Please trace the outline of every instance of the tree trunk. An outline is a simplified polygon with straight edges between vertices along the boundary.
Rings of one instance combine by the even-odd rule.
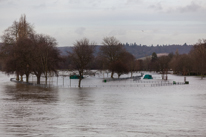
[[[23,82],[23,75],[21,75],[21,82]]]
[[[201,79],[203,79],[204,75],[205,74],[201,73]]]
[[[37,79],[37,84],[40,84],[40,81],[41,75],[36,75]]]
[[[28,84],[29,80],[29,74],[26,74],[26,81]]]
[[[45,83],[47,86],[47,76],[45,76]]]
[[[133,75],[133,71],[131,71],[131,78]]]
[[[112,77],[113,79],[114,71],[112,71],[111,75],[111,79]]]
[[[81,79],[82,81],[81,75],[79,79],[78,87],[81,88]]]
[[[45,83],[47,86],[47,71],[45,74]]]
[[[17,72],[16,76],[16,80],[19,81],[19,73]]]
[[[79,72],[79,77],[80,75],[79,80],[78,87],[80,88],[81,87],[81,83],[82,77],[83,71],[81,72],[80,70]]]

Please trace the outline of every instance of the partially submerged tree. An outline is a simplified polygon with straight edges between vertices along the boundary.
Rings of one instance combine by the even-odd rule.
[[[49,36],[40,34],[35,34],[34,30],[32,25],[26,21],[26,16],[22,15],[19,21],[14,21],[14,23],[4,31],[4,35],[1,37],[3,42],[3,46],[1,48],[0,54],[3,60],[3,69],[7,74],[16,73],[17,77],[17,80],[19,80],[19,75],[21,75],[21,80],[23,80],[23,76],[25,73],[26,77],[26,81],[28,82],[29,75],[32,71],[37,77],[37,84],[40,84],[40,78],[43,73],[45,77],[45,82],[47,85],[47,74],[53,72],[57,73],[56,69],[57,69],[59,62],[61,61],[60,54],[59,50],[55,47],[57,43],[55,39]]]
[[[122,59],[124,63],[125,63],[127,67],[129,72],[131,73],[131,78],[133,75],[134,70],[135,72],[135,57],[130,53],[126,51],[122,53]]]
[[[94,56],[93,54],[94,52],[94,43],[90,43],[88,39],[86,38],[82,38],[84,39],[78,40],[74,43],[73,51],[71,52],[69,52],[69,57],[71,61],[72,65],[72,67],[73,69],[78,71],[79,75],[79,82],[78,87],[81,87],[81,82],[83,78],[83,75],[84,69],[85,71],[88,67],[89,63],[93,60]]]
[[[193,59],[194,69],[195,71],[196,69],[196,72],[200,73],[201,77],[202,80],[204,76],[204,75],[206,72],[206,61],[205,63],[206,57],[206,39],[202,39],[204,40],[199,40],[199,42],[195,45],[191,51],[191,53],[190,53]]]
[[[123,62],[120,60],[117,61],[112,64],[112,68],[114,69],[114,73],[115,71],[118,75],[118,77],[119,79],[122,74],[125,74],[129,72],[127,64]]]
[[[154,71],[159,72],[160,71],[160,67],[157,54],[154,52],[152,54],[150,65],[151,70]]]
[[[1,38],[4,44],[2,48],[1,49],[1,56],[3,56],[4,57],[4,64],[7,64],[8,66],[8,62],[5,62],[6,61],[12,57],[12,58],[16,58],[17,56],[11,52],[12,48],[16,45],[17,47],[17,44],[18,40],[22,39],[27,38],[32,34],[34,33],[34,30],[32,25],[26,21],[26,15],[22,15],[19,20],[20,21],[14,21],[12,25],[5,30],[3,36],[1,36]],[[17,76],[17,80],[19,80],[19,74],[18,69],[16,72]],[[27,43],[26,45],[28,45]],[[11,55],[12,54],[14,55]]]
[[[158,58],[159,65],[160,69],[160,73],[162,74],[162,79],[168,80],[167,79],[167,75],[169,70],[169,66],[170,58],[167,56],[162,56]],[[165,74],[166,78],[164,76]]]
[[[147,56],[143,59],[143,70],[147,71],[151,71],[151,57]]]
[[[25,73],[26,77],[26,81],[28,84],[29,80],[29,74],[30,74],[32,70],[31,66],[32,68],[32,60],[33,58],[32,53],[34,48],[32,44],[31,45],[31,40],[29,38],[24,37],[20,38],[17,42],[16,47],[15,45],[14,50],[15,58],[13,58],[17,61],[15,62],[16,66],[16,70],[15,71],[19,72],[19,73],[21,77],[21,81],[23,81],[23,76]]]
[[[120,55],[119,59],[112,64],[112,67],[115,73],[116,72],[118,74],[118,78],[123,74],[128,74],[130,71],[131,75],[132,78],[133,71],[135,70],[135,57],[133,55],[126,51],[124,51],[120,53]]]
[[[170,68],[174,71],[173,72],[177,74],[188,75],[192,69],[192,60],[191,56],[186,54],[181,54],[183,55],[179,55],[177,56],[175,55],[172,59],[169,64]]]
[[[119,40],[118,40],[114,37],[105,37],[103,40],[103,46],[100,47],[100,51],[99,53],[101,57],[104,61],[105,65],[104,63],[105,68],[109,69],[111,72],[111,78],[113,78],[114,70],[114,68],[112,67],[115,62],[118,61],[121,56],[121,54],[124,50],[122,45],[120,44]]]
[[[136,72],[139,71],[143,70],[143,60],[141,59],[137,59],[139,60],[135,60],[135,70]]]
[[[32,63],[33,61],[32,70],[37,78],[37,84],[40,84],[40,79],[42,74],[44,74],[45,80],[45,84],[47,85],[48,74],[55,73],[57,76],[57,69],[60,61],[61,63],[62,59],[60,56],[60,52],[56,47],[57,43],[55,39],[56,38],[51,37],[47,35],[40,34],[36,34],[31,37],[33,44],[35,48],[33,51],[33,58]]]

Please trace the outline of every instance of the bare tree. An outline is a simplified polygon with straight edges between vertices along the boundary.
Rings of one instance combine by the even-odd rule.
[[[114,69],[114,73],[115,71],[118,75],[118,77],[119,79],[122,74],[126,74],[130,72],[129,71],[127,64],[123,62],[120,60],[117,61],[112,64],[112,68]]]
[[[29,75],[32,71],[37,77],[37,84],[40,84],[40,78],[43,73],[45,77],[45,82],[47,85],[47,81],[48,73],[53,73],[53,72],[57,74],[57,70],[59,62],[62,61],[61,59],[59,50],[55,47],[57,43],[55,39],[49,36],[40,34],[34,34],[29,37],[30,38],[23,37],[19,38],[16,44],[14,45],[7,45],[5,51],[4,48],[1,52],[5,53],[0,55],[3,55],[8,53],[4,59],[5,59],[4,71],[9,74],[18,72],[18,74],[22,76],[25,74],[26,76],[26,82],[28,82]],[[23,81],[22,77],[21,76],[21,81]]]
[[[15,45],[11,45],[6,47],[11,47],[10,51],[9,49],[10,55],[11,56],[7,56],[5,62],[3,70],[8,74],[12,74],[16,72],[17,72],[22,76],[25,74],[26,76],[26,82],[28,82],[28,78],[30,73],[31,73],[31,63],[33,48],[31,44],[31,43],[30,39],[22,37],[22,38],[19,39]],[[23,81],[23,76],[22,78],[21,76],[21,81]]]
[[[2,45],[0,54],[4,61],[4,65],[3,66],[6,73],[16,73],[17,75],[17,80],[19,80],[19,75],[21,75],[21,80],[23,80],[23,76],[25,73],[26,77],[26,81],[28,82],[28,78],[31,71],[37,76],[37,83],[40,84],[40,78],[43,73],[45,77],[45,82],[47,85],[47,78],[48,73],[53,73],[53,72],[57,74],[57,70],[56,70],[61,59],[59,50],[56,47],[57,43],[55,39],[54,38],[47,35],[38,34],[34,34],[33,26],[29,24],[26,20],[26,16],[22,15],[19,20],[20,21],[14,21],[14,23],[4,31],[4,35],[1,37],[3,42],[4,42],[3,47]]]
[[[71,61],[73,69],[78,70],[79,74],[79,82],[78,86],[80,89],[81,85],[81,82],[83,78],[83,74],[84,70],[86,70],[88,67],[89,63],[93,60],[94,56],[93,54],[94,52],[94,43],[90,43],[88,39],[86,38],[82,38],[84,39],[78,40],[74,43],[73,51],[69,53],[69,57]]]
[[[123,51],[120,55],[119,59],[113,64],[115,64],[119,66],[120,67],[115,67],[114,71],[117,73],[118,73],[118,77],[120,77],[120,75],[129,73],[130,71],[131,73],[131,78],[133,73],[133,72],[135,68],[135,57],[133,55],[126,51]]]
[[[119,40],[118,40],[114,37],[105,37],[102,42],[103,46],[101,47],[100,48],[100,53],[99,53],[102,59],[104,59],[105,65],[103,65],[108,67],[105,67],[111,71],[111,78],[113,78],[114,70],[112,66],[113,66],[113,62],[114,63],[121,57],[121,53],[124,51],[123,47],[120,43]]]
[[[5,59],[6,57],[10,58],[12,56],[14,58],[17,56],[13,55],[12,55],[8,53],[12,53],[14,52],[10,52],[11,48],[17,43],[19,39],[26,38],[28,38],[30,34],[33,34],[34,32],[33,26],[29,23],[26,20],[26,15],[22,15],[19,20],[20,21],[14,21],[12,25],[13,26],[8,27],[4,32],[3,36],[1,36],[2,41],[4,42],[4,46],[2,47],[2,51],[4,51],[0,53],[4,55],[1,56],[4,56],[5,61],[6,60],[8,59]],[[19,73],[20,72],[16,71],[17,76],[17,80],[19,80]],[[4,63],[7,64],[9,63]]]
[[[135,72],[135,58],[131,53],[127,52],[123,52],[124,56],[123,56],[125,60],[124,63],[125,61],[125,65],[126,63],[129,71],[130,71],[131,75],[132,78],[133,74],[134,70]]]
[[[157,55],[154,51],[152,54],[150,65],[150,67],[152,71],[156,71],[156,72],[160,71],[159,68],[160,70],[159,65],[159,63]]]
[[[56,47],[57,43],[55,39],[56,38],[51,37],[47,35],[40,34],[36,34],[31,37],[33,44],[35,48],[33,52],[33,61],[32,59],[33,64],[32,67],[33,71],[37,78],[37,84],[40,84],[40,79],[42,74],[44,74],[45,80],[45,84],[47,85],[48,74],[53,73],[55,73],[57,76],[57,69],[60,61],[62,61],[62,59],[60,56],[60,52]]]
[[[176,54],[172,59],[169,64],[170,68],[172,68],[173,72],[176,73],[184,75],[187,75],[191,72],[192,68],[192,60],[191,55],[184,54],[180,55],[178,55]]]
[[[26,15],[21,15],[21,16],[19,20],[20,21],[14,21],[12,25],[5,30],[3,36],[1,37],[4,43],[9,45],[13,44],[17,42],[19,38],[25,37],[29,37],[29,35],[34,33],[34,30],[32,25],[26,21]]]
[[[191,53],[190,53],[193,59],[194,68],[197,72],[201,74],[201,79],[203,79],[204,75],[206,72],[206,62],[205,64],[206,56],[206,39],[202,39],[204,40],[199,40],[199,41],[194,47],[191,51]]]
[[[160,71],[162,74],[162,79],[168,80],[167,79],[167,75],[169,70],[169,66],[170,58],[167,56],[163,56],[159,57],[158,61],[159,63]],[[166,78],[163,76],[166,75]]]
[[[151,71],[150,67],[151,65],[150,61],[151,63],[151,57],[148,56],[147,55],[143,61],[143,69],[147,71]]]
[[[16,46],[14,48],[15,55],[16,63],[15,61],[16,65],[16,71],[19,72],[19,73],[21,77],[21,81],[23,81],[23,78],[22,80],[24,73],[26,76],[26,81],[28,84],[29,80],[29,74],[30,74],[32,70],[31,66],[32,68],[32,53],[34,48],[32,44],[31,45],[31,41],[30,39],[25,37],[21,37],[17,42]]]
[[[137,60],[135,60],[135,71],[139,71],[143,70],[143,60],[139,59]]]

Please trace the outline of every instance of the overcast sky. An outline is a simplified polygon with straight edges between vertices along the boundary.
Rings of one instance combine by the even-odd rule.
[[[27,16],[27,21],[33,24],[37,33],[47,34],[57,39],[58,46],[72,46],[75,41],[85,37],[98,44],[102,44],[102,39],[107,36],[114,36],[123,43],[133,43],[150,45],[165,44],[195,44],[200,39],[206,38],[206,0],[0,0],[0,35],[3,35],[3,31],[7,28],[12,25],[13,21],[18,20],[23,13]]]

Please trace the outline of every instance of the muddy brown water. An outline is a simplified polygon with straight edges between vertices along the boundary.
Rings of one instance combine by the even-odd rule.
[[[35,136],[46,137],[65,137],[69,136],[80,137],[135,137],[144,136],[148,137],[175,136],[173,137],[189,136],[206,137],[206,79],[202,80],[198,77],[187,77],[187,80],[191,83],[188,85],[168,86],[154,87],[112,87],[74,88],[59,88],[55,87],[51,88],[44,88],[15,83],[8,80],[12,76],[7,76],[0,72],[0,136],[5,137],[31,137]],[[170,78],[180,80],[184,79],[181,77],[171,75]],[[95,79],[90,79],[90,82],[95,81]]]

